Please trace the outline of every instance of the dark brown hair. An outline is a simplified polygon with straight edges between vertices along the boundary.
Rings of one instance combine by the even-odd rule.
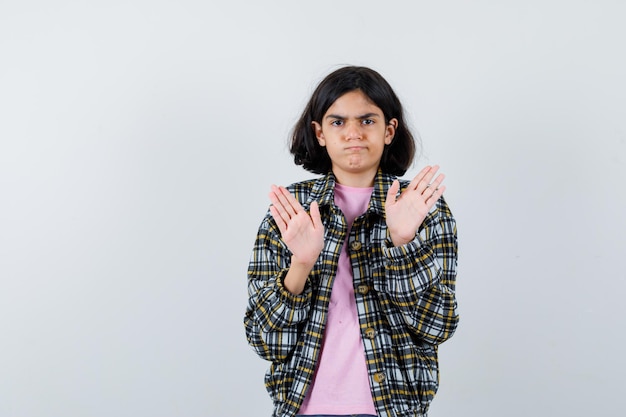
[[[325,174],[331,170],[332,163],[325,148],[318,143],[312,121],[322,123],[323,116],[331,105],[340,97],[349,92],[357,90],[362,92],[378,107],[382,110],[386,125],[393,118],[397,119],[398,123],[392,143],[385,146],[380,163],[381,170],[389,174],[399,176],[404,174],[414,160],[416,146],[414,138],[404,120],[404,113],[402,105],[392,88],[380,74],[368,67],[348,66],[334,71],[324,78],[314,91],[300,118],[294,127],[291,139],[290,150],[294,157],[294,162],[307,170],[317,174]]]

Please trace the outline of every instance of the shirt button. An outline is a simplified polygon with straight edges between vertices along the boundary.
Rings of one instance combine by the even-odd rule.
[[[372,328],[367,328],[364,333],[365,333],[365,336],[370,339],[374,339],[375,335],[375,330]]]
[[[369,288],[367,285],[363,284],[361,286],[360,284],[357,288],[358,293],[362,295],[366,295],[368,293],[369,289]]]
[[[356,251],[360,250],[362,246],[361,242],[357,241],[355,241],[351,242],[351,246],[350,244],[352,250]]]
[[[375,382],[380,383],[382,383],[385,379],[386,378],[384,373],[380,372],[375,374],[374,374],[373,378]]]

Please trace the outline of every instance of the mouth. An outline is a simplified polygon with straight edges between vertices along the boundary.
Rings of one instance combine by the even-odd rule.
[[[353,146],[345,148],[347,150],[345,151],[354,152],[364,150],[367,148],[363,146]]]

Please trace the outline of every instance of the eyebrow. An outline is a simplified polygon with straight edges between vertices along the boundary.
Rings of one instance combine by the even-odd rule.
[[[377,113],[368,113],[355,117],[358,119],[363,119],[375,117],[381,117],[381,115]],[[326,115],[326,119],[346,119],[346,117],[345,116],[333,114]]]

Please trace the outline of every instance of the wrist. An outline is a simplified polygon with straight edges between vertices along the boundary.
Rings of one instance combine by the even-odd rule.
[[[407,236],[402,236],[402,235],[391,232],[390,235],[390,239],[392,243],[395,247],[405,245],[409,243],[414,239],[414,235],[409,237]]]
[[[296,257],[292,256],[291,264],[283,282],[284,287],[290,292],[295,295],[299,295],[303,292],[308,277],[315,263],[305,262],[300,262]]]

